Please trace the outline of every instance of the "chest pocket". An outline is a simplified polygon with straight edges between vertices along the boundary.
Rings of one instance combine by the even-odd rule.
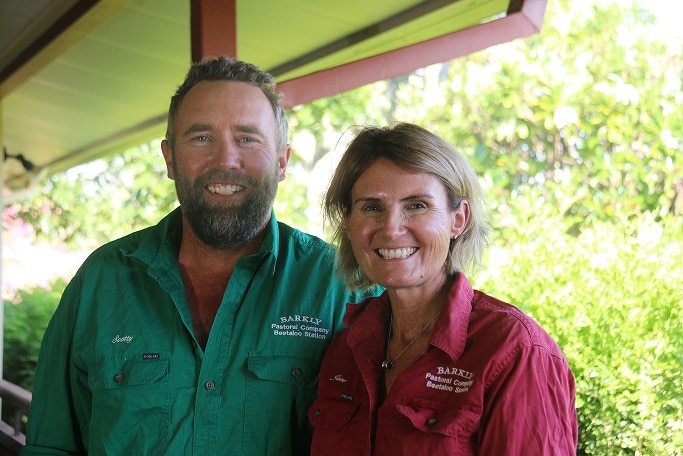
[[[244,425],[244,442],[250,442],[250,448],[244,448],[244,454],[253,455],[269,454],[269,448],[298,448],[301,442],[292,441],[292,436],[306,433],[306,413],[315,396],[320,360],[318,356],[291,350],[259,350],[248,353],[247,367],[249,372],[246,385],[246,401]],[[282,423],[291,422],[293,414],[297,417],[300,428],[293,433],[289,427],[283,427]],[[263,438],[263,433],[268,433],[268,439]],[[297,425],[295,419],[292,425],[293,429]]]
[[[260,380],[289,384],[307,388],[314,388],[316,383],[319,370],[319,366],[314,357],[303,355],[297,352],[281,350],[263,350],[249,353],[248,366],[249,370]]]
[[[337,431],[347,424],[355,414],[360,404],[342,399],[333,399],[321,397],[315,401],[308,414],[309,420],[314,428],[326,429]]]
[[[336,391],[324,391],[317,398],[310,409],[308,415],[309,420],[314,429],[313,452],[317,454],[336,455],[363,454],[361,449],[364,442],[364,438],[368,433],[367,420],[357,417],[352,424],[352,420],[356,415],[360,405],[357,399],[348,394]]]
[[[90,426],[90,454],[129,454],[160,455],[165,454],[169,437],[170,389],[168,376],[169,366],[168,354],[108,355],[98,360],[88,373],[88,385],[92,394],[92,416]]]

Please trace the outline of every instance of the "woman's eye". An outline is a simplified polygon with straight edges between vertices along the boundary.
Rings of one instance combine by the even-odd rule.
[[[416,203],[411,203],[408,207],[408,209],[413,210],[421,210],[426,208],[427,207],[426,204],[425,204],[421,202],[414,202]]]
[[[367,204],[361,207],[362,212],[373,212],[379,210],[379,206],[376,204]]]

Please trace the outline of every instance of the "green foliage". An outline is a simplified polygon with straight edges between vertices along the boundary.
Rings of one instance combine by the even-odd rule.
[[[321,158],[336,146],[340,133],[355,125],[383,123],[391,107],[389,102],[378,87],[382,87],[387,83],[379,83],[365,86],[340,94],[315,101],[307,104],[293,107],[288,118],[294,140],[291,165],[301,164],[306,170],[311,171]],[[313,137],[313,146],[307,146],[307,150],[297,147],[296,136],[303,132]]]
[[[144,144],[138,147],[126,150],[122,154],[95,161],[54,176],[48,180],[42,192],[32,200],[14,204],[6,210],[5,216],[11,213],[13,218],[23,221],[34,229],[37,239],[55,243],[62,243],[75,248],[96,246],[148,225],[154,224],[176,205],[176,196],[173,182],[167,178],[165,165],[158,144]]]
[[[683,215],[683,115],[683,89],[680,73],[683,62],[683,44],[680,39],[664,41],[651,13],[643,9],[644,2],[583,1],[550,0],[542,32],[527,39],[504,44],[446,64],[418,72],[398,90],[401,98],[414,101],[399,107],[396,117],[427,125],[461,148],[470,158],[476,169],[488,178],[500,198],[529,184],[546,189],[545,199],[552,199],[557,184],[573,189],[572,204],[566,207],[567,214],[587,221],[593,219],[607,220],[622,212],[652,211],[661,216],[671,213]]]
[[[312,221],[307,215],[307,211],[309,207],[307,188],[303,180],[289,177],[286,180],[279,183],[277,196],[275,201],[273,207],[277,220],[288,224],[301,230],[308,231],[312,229]]]
[[[32,390],[34,373],[41,341],[50,319],[56,308],[66,284],[65,279],[57,279],[50,284],[48,288],[33,287],[17,291],[13,299],[4,301],[4,345],[3,370],[5,379],[30,391]]]
[[[670,217],[658,223],[648,214],[616,224],[597,221],[576,235],[570,234],[574,227],[573,221],[563,215],[563,210],[543,200],[540,192],[529,190],[517,195],[508,214],[501,213],[497,222],[495,243],[488,255],[491,266],[477,274],[475,282],[480,289],[516,305],[533,317],[549,332],[564,350],[576,378],[580,431],[579,454],[610,455],[624,454],[643,455],[673,455],[683,453],[683,355],[683,219]]]

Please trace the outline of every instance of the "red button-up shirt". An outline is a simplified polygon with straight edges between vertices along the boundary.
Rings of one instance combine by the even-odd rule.
[[[515,307],[473,289],[463,273],[459,273],[435,325],[428,350],[396,379],[387,397],[380,403],[379,395],[384,377],[380,366],[385,356],[387,343],[386,324],[390,310],[387,294],[348,306],[344,322],[348,327],[338,334],[326,352],[319,379],[318,398],[309,411],[309,418],[315,429],[311,455],[373,455],[377,456],[420,455],[575,455],[578,437],[574,379],[565,357],[555,342],[538,324]]]

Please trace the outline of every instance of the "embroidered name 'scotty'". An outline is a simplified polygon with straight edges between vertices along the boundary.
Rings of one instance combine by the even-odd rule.
[[[112,341],[113,344],[118,343],[124,342],[129,343],[132,341],[133,337],[131,336],[123,336],[115,335],[117,336],[113,338]]]

